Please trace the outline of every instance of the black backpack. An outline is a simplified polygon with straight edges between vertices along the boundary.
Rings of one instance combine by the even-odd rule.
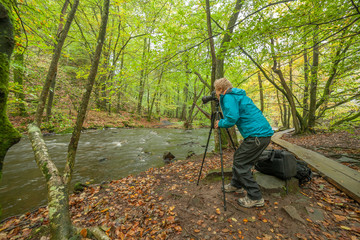
[[[255,165],[255,169],[265,174],[272,175],[284,180],[288,180],[292,177],[299,179],[299,185],[303,184],[311,180],[312,176],[312,172],[305,162],[296,159],[294,155],[288,151],[282,150],[266,150],[260,155],[259,159]]]
[[[283,150],[264,150],[259,159],[255,165],[255,169],[262,173],[270,175],[275,176],[281,179],[286,180],[296,176],[297,172],[297,161],[294,155],[287,151]]]
[[[296,167],[297,169],[297,173],[295,177],[295,178],[299,179],[299,185],[301,185],[305,183],[310,181],[312,177],[312,171],[305,162],[298,160],[297,159],[297,163]]]

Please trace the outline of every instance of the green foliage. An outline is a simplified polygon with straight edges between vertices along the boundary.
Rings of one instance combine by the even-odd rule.
[[[74,121],[71,117],[67,115],[62,112],[54,112],[49,120],[42,123],[42,129],[47,131],[51,133],[53,132],[57,133],[61,133],[65,134],[67,133],[71,133],[73,129]]]
[[[106,110],[136,112],[139,100],[139,90],[143,87],[142,113],[153,116],[180,117],[184,103],[189,109],[193,102],[194,94],[199,94],[204,85],[194,73],[199,73],[206,82],[210,83],[211,60],[208,47],[206,17],[204,7],[205,3],[197,1],[132,1],[114,0],[111,6],[106,41],[91,102],[92,109],[104,109],[94,103],[104,101]],[[303,53],[306,48],[310,67],[312,63],[312,51],[316,34],[320,48],[320,59],[318,73],[317,101],[323,97],[327,81],[332,73],[335,60],[340,58],[335,78],[331,83],[330,94],[316,112],[318,123],[321,119],[328,120],[331,107],[357,94],[360,84],[357,75],[359,50],[359,36],[353,33],[360,31],[356,21],[357,13],[350,1],[326,1],[308,0],[273,3],[266,0],[244,1],[231,41],[227,46],[228,50],[225,56],[225,77],[232,81],[235,87],[243,88],[259,107],[260,102],[257,75],[258,67],[238,49],[241,45],[275,82],[279,84],[279,80],[272,70],[274,55],[289,86],[290,72],[289,62],[292,58],[293,83],[291,88],[296,101],[296,110],[301,113],[305,86]],[[99,27],[101,10],[97,1],[91,0],[81,3],[64,48],[58,69],[54,109],[68,109],[70,115],[77,110],[93,56],[93,52]],[[59,22],[62,4],[55,1],[31,0],[19,6],[19,12],[24,24],[29,47],[26,52],[25,61],[25,81],[24,86],[25,102],[30,112],[34,112],[37,100],[53,49]],[[222,1],[216,0],[211,2],[212,26],[214,35],[215,47],[218,48],[236,1]],[[265,114],[271,122],[280,122],[280,109],[275,88],[262,75],[265,100]],[[45,127],[57,131],[68,129],[71,120],[62,119],[49,122]],[[9,101],[9,112],[11,113],[19,101],[11,93]],[[201,113],[196,116],[195,121],[207,122],[207,118]],[[210,105],[202,105],[199,97],[197,105],[210,113]],[[347,108],[348,102],[333,108],[340,111]],[[11,91],[18,91],[19,87],[11,83]],[[348,45],[346,52],[336,56],[337,49],[344,51]],[[202,95],[208,95],[210,91],[206,88]],[[274,39],[275,45],[270,44],[270,38]],[[148,42],[144,49],[144,38]],[[26,41],[21,38],[21,45]],[[280,92],[280,100],[284,99]]]

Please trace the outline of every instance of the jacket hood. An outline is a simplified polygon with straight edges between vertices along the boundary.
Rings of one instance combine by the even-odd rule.
[[[237,88],[231,88],[227,90],[226,93],[226,94],[230,94],[241,95],[246,96],[246,94],[245,90]]]

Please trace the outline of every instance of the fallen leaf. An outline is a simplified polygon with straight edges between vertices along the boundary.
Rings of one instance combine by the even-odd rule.
[[[105,208],[107,209],[101,210],[102,213],[108,211],[109,209],[110,208]]]
[[[80,233],[83,238],[86,238],[87,236],[87,228],[86,230],[85,228],[81,230]]]
[[[219,216],[221,213],[220,209],[218,208],[217,207],[216,212]]]
[[[346,226],[341,226],[339,227],[345,230],[351,231],[351,228]]]
[[[264,237],[261,239],[266,240],[271,240],[273,237],[272,236],[267,234],[263,234]]]
[[[342,221],[346,220],[347,218],[344,216],[339,215],[335,214],[333,214],[335,218],[335,221],[339,222]]]

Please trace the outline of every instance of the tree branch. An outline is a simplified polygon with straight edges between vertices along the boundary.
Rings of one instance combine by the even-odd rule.
[[[336,122],[330,126],[330,129],[332,129],[336,126],[340,125],[345,122],[351,121],[359,117],[360,117],[360,112],[358,112],[358,113],[354,115],[340,120]]]
[[[352,0],[351,1],[351,2],[354,7],[358,13],[359,14],[360,14],[359,7],[355,5],[354,1]]]
[[[211,90],[211,88],[209,84],[202,78],[201,74],[195,71],[193,73],[198,76],[199,80],[210,90]]]

